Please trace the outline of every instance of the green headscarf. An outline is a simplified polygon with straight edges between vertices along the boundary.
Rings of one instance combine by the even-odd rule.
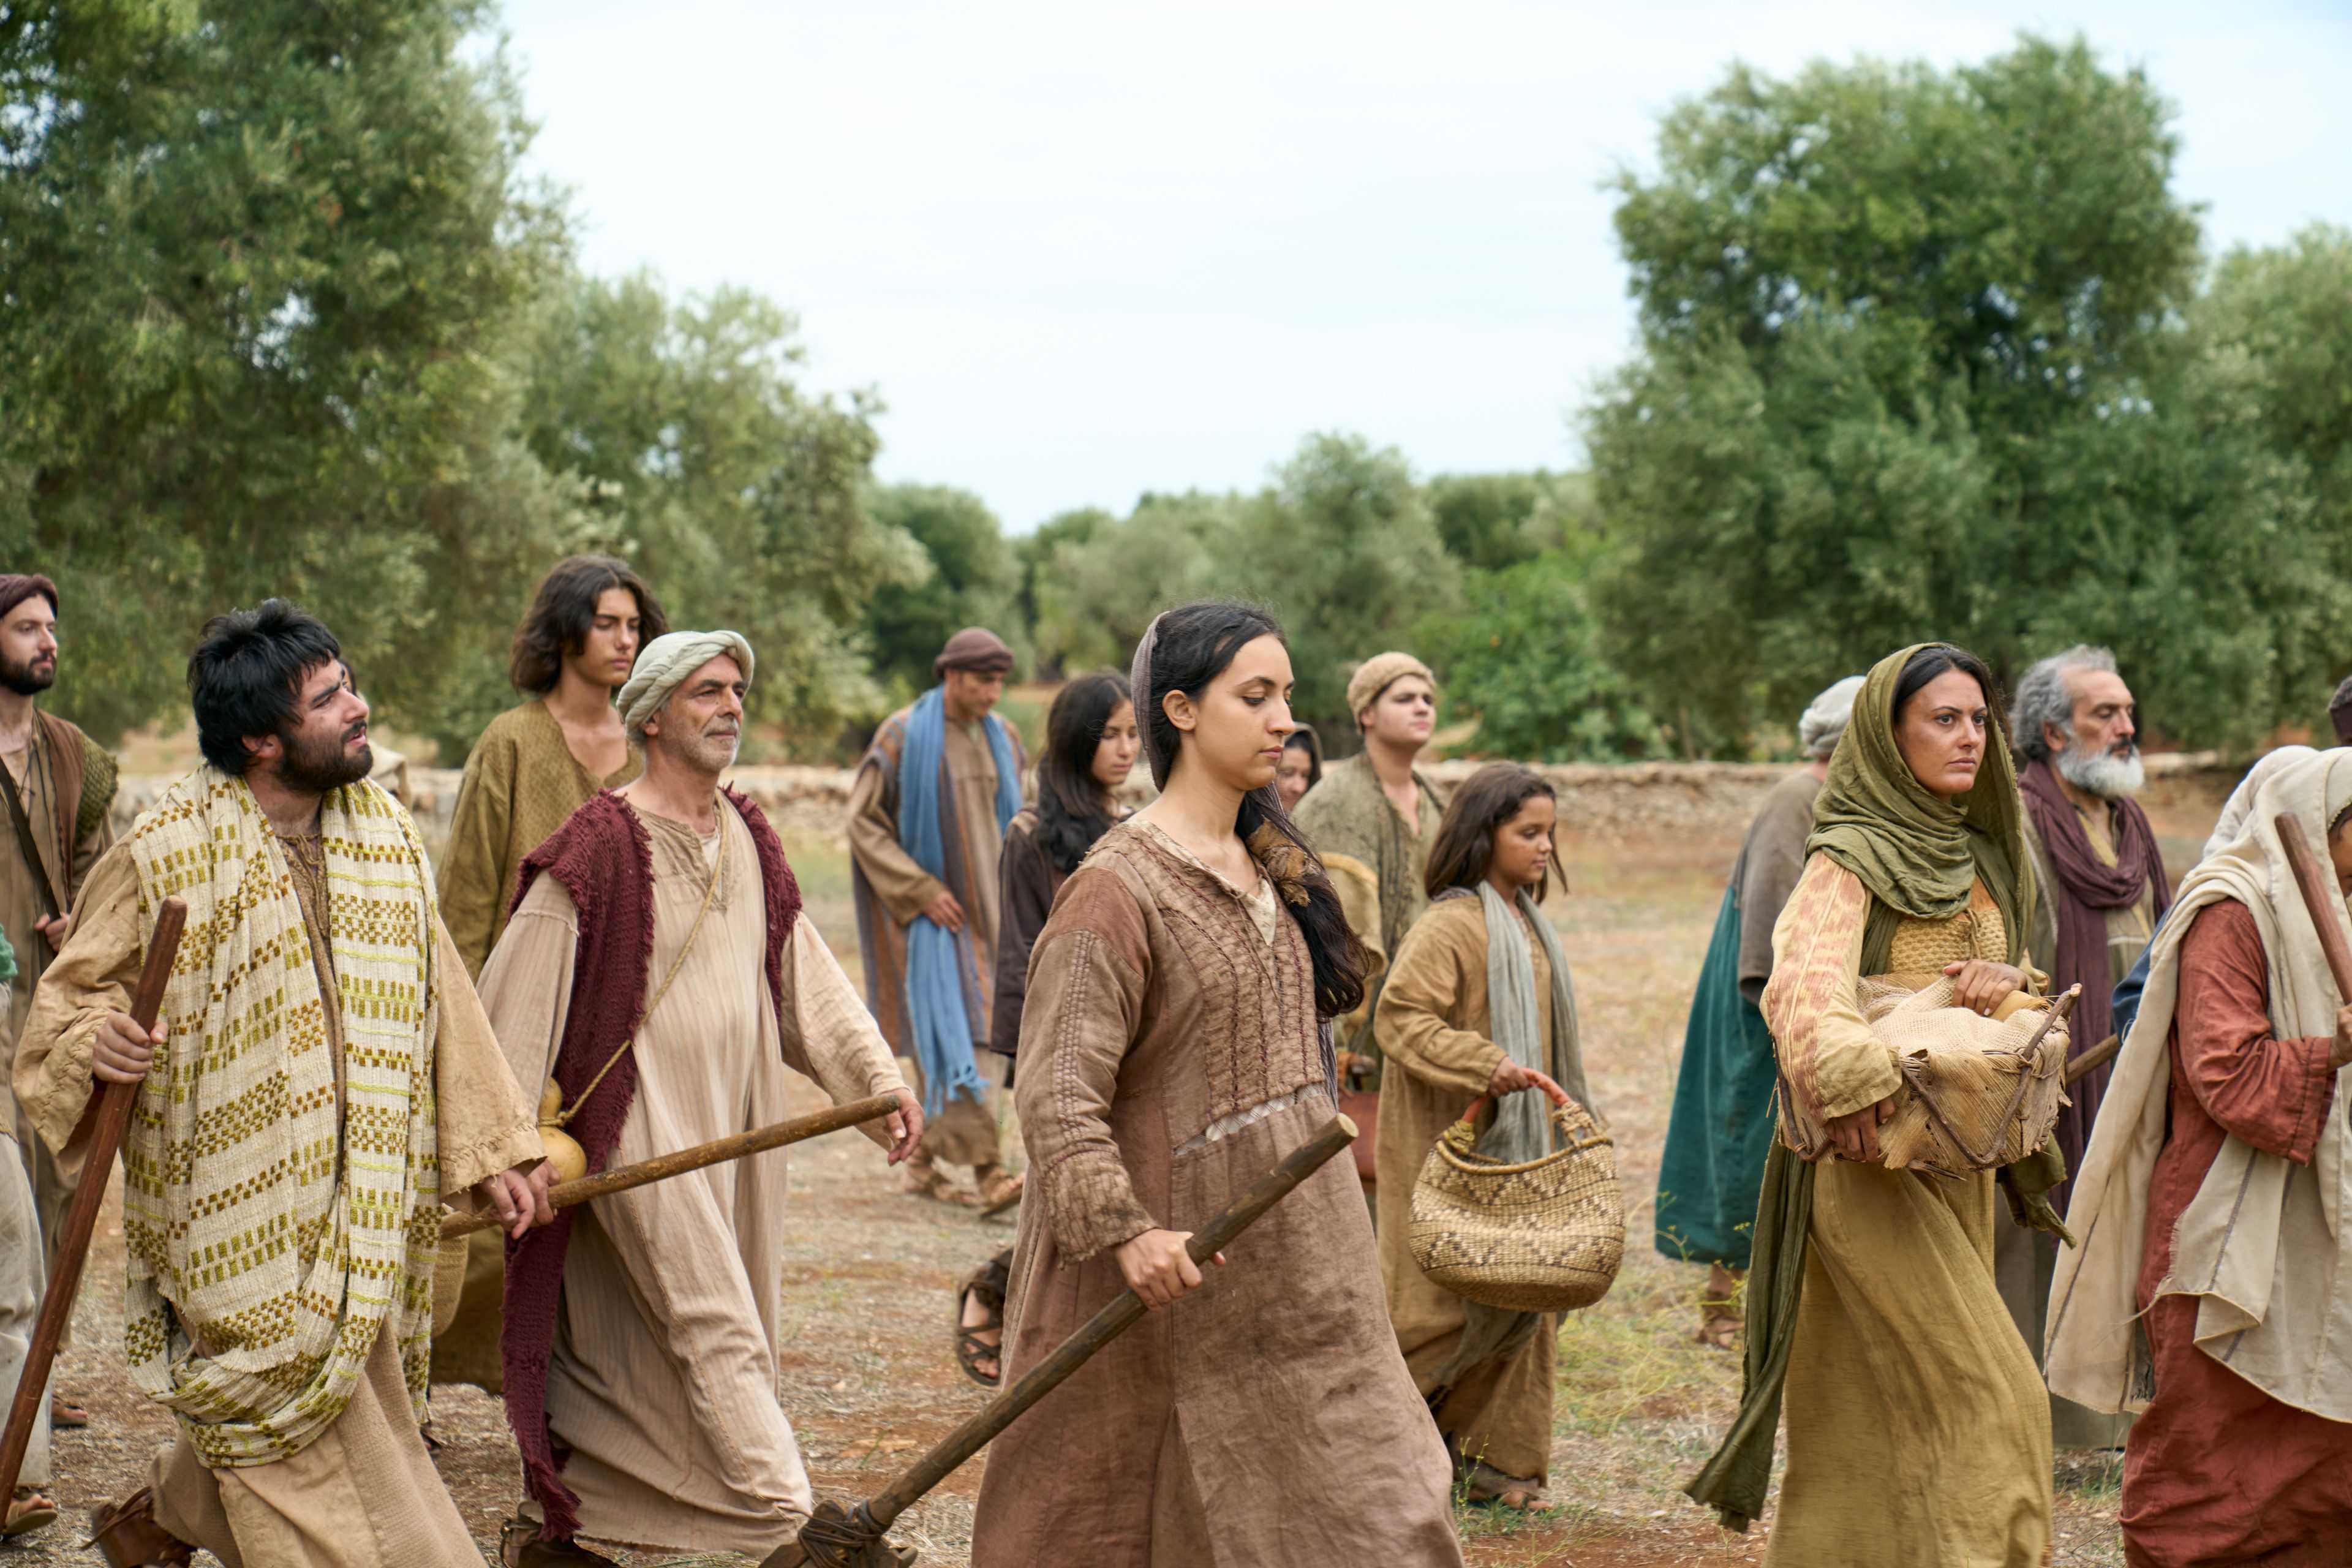
[[[1865,929],[1863,973],[1884,973],[1898,918],[1948,919],[1966,910],[1974,880],[1981,877],[2004,921],[2011,963],[2021,962],[2032,895],[2032,869],[2022,838],[2022,813],[2004,718],[1992,691],[1985,692],[1990,714],[1986,750],[1972,788],[1948,802],[1921,786],[1904,759],[1895,738],[1895,694],[1901,674],[1915,655],[1941,644],[1916,644],[1881,659],[1870,671],[1818,797],[1807,852],[1822,851],[1861,879],[1874,900]]]

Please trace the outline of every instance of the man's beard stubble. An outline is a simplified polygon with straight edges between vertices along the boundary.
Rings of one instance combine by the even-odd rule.
[[[56,667],[54,658],[49,659],[46,668],[37,668],[34,662],[21,663],[0,657],[0,683],[18,696],[33,697],[50,688],[55,681]]]
[[[373,770],[372,747],[362,744],[356,753],[345,749],[355,730],[364,730],[357,725],[331,741],[312,745],[295,734],[281,735],[283,750],[278,767],[278,779],[286,787],[305,794],[321,795],[366,778]]]
[[[2136,743],[2121,757],[2107,750],[2086,752],[2072,738],[2054,759],[2057,771],[2068,783],[2107,800],[2134,796],[2146,782],[2144,762]]]

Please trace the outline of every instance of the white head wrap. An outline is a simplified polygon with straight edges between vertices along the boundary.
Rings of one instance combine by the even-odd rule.
[[[1854,702],[1865,685],[1865,677],[1853,674],[1837,681],[1818,695],[1801,716],[1799,724],[1800,744],[1810,757],[1825,760],[1834,750],[1838,740],[1848,725]]]
[[[754,658],[749,640],[732,630],[672,631],[656,638],[640,652],[630,677],[618,694],[617,702],[630,742],[643,747],[645,721],[659,711],[678,685],[712,658],[725,654],[736,658],[748,686],[754,674]]]
[[[2243,834],[2259,792],[2265,783],[2291,764],[2316,753],[2309,745],[2283,745],[2257,759],[2226,802],[2200,855],[2209,858],[2237,840]]]

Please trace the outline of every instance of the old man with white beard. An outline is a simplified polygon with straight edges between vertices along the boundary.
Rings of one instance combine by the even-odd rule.
[[[629,1163],[785,1120],[787,1067],[807,1075],[836,1103],[894,1093],[902,1110],[863,1130],[903,1161],[922,1132],[922,1117],[873,1020],[808,918],[777,837],[751,799],[719,784],[737,755],[754,659],[744,637],[722,632],[670,632],[647,645],[618,698],[626,731],[646,756],[643,774],[617,791],[598,793],[526,858],[513,915],[482,972],[481,994],[511,1068],[535,1093],[551,1078],[593,1170]],[[610,1563],[583,1541],[670,1552],[766,1552],[795,1531],[812,1506],[810,1486],[777,1390],[786,1154],[779,1149],[562,1210],[531,1245],[509,1250],[501,1348],[507,1404],[530,1494],[501,1540],[505,1568]]]
[[[2052,994],[2082,985],[2069,1029],[2077,1052],[2109,1037],[2113,989],[2138,960],[2170,901],[2170,883],[2147,816],[2133,798],[2144,783],[2144,764],[2136,741],[2135,700],[2109,649],[2079,645],[2032,664],[2017,684],[2011,716],[2038,893],[2029,939],[2029,959],[2050,975]],[[2003,1292],[2030,1345],[2042,1345],[2042,1315],[2055,1259],[2055,1238],[2046,1232],[2011,1226],[2000,1232],[1997,1249]],[[2112,1069],[2103,1065],[2073,1086],[2053,1135],[2070,1177],[2082,1163]],[[2056,1399],[2052,1409],[2055,1447],[2112,1447],[2122,1440],[2118,1421]],[[2068,1188],[2062,1184],[2052,1199],[2063,1213]]]

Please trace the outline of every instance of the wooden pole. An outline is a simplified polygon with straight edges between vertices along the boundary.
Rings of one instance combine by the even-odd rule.
[[[2336,878],[2323,867],[2309,841],[2299,816],[2283,812],[2273,821],[2304,903],[2315,925],[2340,998],[2352,1002],[2352,942],[2348,942],[2344,929],[2343,900]]]
[[[879,1119],[901,1108],[896,1095],[881,1095],[835,1107],[744,1133],[731,1135],[610,1171],[552,1185],[548,1195],[554,1207],[565,1207],[718,1163],[729,1162]],[[493,1212],[444,1216],[440,1232],[445,1239],[499,1226]]]
[[[2120,1036],[2112,1035],[2081,1053],[2067,1063],[2063,1075],[2063,1084],[2069,1088],[2115,1057],[2119,1050],[2121,1043]]]
[[[12,1497],[47,1387],[55,1355],[75,1300],[96,1222],[140,1085],[100,1080],[104,1085],[84,1123],[89,1129],[85,1163],[60,1237],[32,1340],[0,1443],[0,1509]],[[185,920],[185,905],[174,897],[163,900],[130,1012],[141,1029],[152,1032],[159,1015]],[[21,1238],[25,1245],[38,1246],[38,1238]]]
[[[824,1568],[863,1561],[895,1562],[895,1557],[873,1554],[894,1520],[1146,1313],[1142,1300],[1130,1289],[1107,1305],[1031,1371],[938,1444],[880,1494],[847,1513],[829,1502],[818,1510],[828,1540],[788,1541],[764,1560],[760,1568]],[[1334,1116],[1314,1137],[1295,1151],[1187,1242],[1187,1253],[1197,1265],[1205,1262],[1356,1137],[1356,1125],[1345,1116]]]

